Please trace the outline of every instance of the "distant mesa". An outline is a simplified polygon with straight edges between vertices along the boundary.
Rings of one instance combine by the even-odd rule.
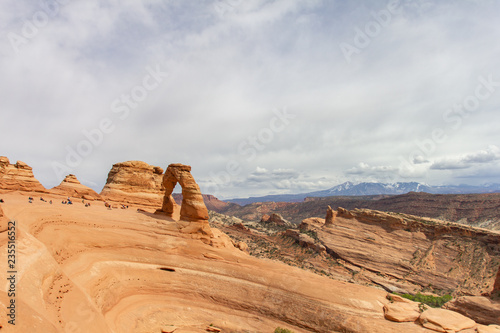
[[[163,169],[157,166],[153,166],[141,161],[129,161],[120,163],[113,165],[110,171],[105,185],[100,194],[104,200],[130,204],[134,204],[160,207],[163,198],[164,188],[162,184],[163,174]]]
[[[0,156],[0,190],[2,190],[32,192],[39,192],[46,193],[47,191],[45,188],[33,175],[32,168],[22,161],[19,161],[15,164],[10,164],[9,159],[6,157]]]
[[[59,186],[55,187],[50,190],[52,193],[70,197],[86,199],[87,200],[102,200],[101,196],[96,192],[92,189],[80,183],[75,175],[71,174],[66,176]]]

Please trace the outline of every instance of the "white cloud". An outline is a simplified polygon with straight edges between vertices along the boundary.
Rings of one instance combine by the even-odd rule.
[[[497,146],[491,145],[486,149],[456,157],[448,157],[438,160],[431,165],[429,169],[438,170],[445,170],[466,169],[470,168],[477,164],[486,164],[500,160],[500,150]]]
[[[67,3],[15,53],[7,37],[0,40],[0,155],[24,161],[34,167],[35,175],[48,187],[59,182],[50,164],[54,161],[65,162],[68,146],[74,148],[85,138],[81,131],[94,129],[104,117],[111,119],[115,127],[72,172],[99,191],[112,164],[136,158],[163,167],[173,162],[189,163],[200,183],[213,184],[211,173],[222,175],[229,161],[235,160],[241,168],[226,181],[219,181],[218,194],[225,197],[332,186],[347,180],[385,181],[389,178],[409,180],[457,182],[473,170],[476,181],[500,182],[497,173],[476,169],[497,162],[494,149],[475,154],[465,153],[500,142],[499,124],[500,87],[467,117],[443,119],[445,112],[475,91],[478,76],[491,76],[499,82],[500,28],[497,23],[498,2],[405,1],[399,14],[348,64],[338,45],[343,42],[352,42],[358,27],[363,28],[373,17],[371,13],[386,8],[388,1],[359,2],[264,0],[232,2],[234,8],[222,16],[212,1],[189,2],[91,0]],[[170,75],[123,120],[111,111],[111,102],[142,83],[147,66],[162,65]],[[5,0],[0,3],[0,26],[4,32],[22,34],[23,25],[41,8],[39,2]],[[270,126],[274,107],[291,109],[298,116],[252,156],[241,154],[240,145]],[[448,139],[428,154],[411,154],[416,148],[415,141],[430,137],[435,128],[443,129]],[[398,156],[410,156],[407,171],[399,166]]]

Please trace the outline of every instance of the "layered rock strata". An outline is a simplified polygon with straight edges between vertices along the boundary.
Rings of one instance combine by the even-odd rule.
[[[96,192],[92,189],[80,183],[75,175],[69,174],[71,175],[66,176],[59,186],[55,187],[49,191],[53,193],[70,197],[86,199],[87,200],[102,200],[101,196]]]
[[[10,164],[9,158],[1,156],[0,159],[0,190],[20,191],[29,192],[45,192],[47,191],[41,183],[34,177],[32,168],[22,161],[17,161],[16,164]]]
[[[104,200],[117,202],[125,204],[133,204],[151,206],[158,206],[161,204],[164,190],[162,183],[163,175],[163,169],[159,167],[150,165],[141,161],[129,161],[115,164],[114,164],[108,175],[106,183],[100,194]]]
[[[347,210],[339,208],[334,224],[327,227],[318,223],[319,218],[304,220],[300,228],[315,232],[319,241],[333,259],[340,259],[362,270],[388,277],[403,288],[405,284],[437,292],[441,294],[447,293],[455,295],[479,295],[492,290],[500,263],[500,233],[464,226],[460,224],[402,214],[390,213],[363,209]]]

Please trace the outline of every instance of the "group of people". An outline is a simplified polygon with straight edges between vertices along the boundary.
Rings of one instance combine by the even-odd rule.
[[[63,200],[62,203],[63,204],[72,205],[73,203],[69,197],[68,196],[67,200]]]
[[[29,203],[33,203],[34,199],[33,197],[29,197],[28,200],[29,198]],[[45,202],[47,202],[47,200],[46,200],[42,197],[40,197],[40,201]],[[52,200],[49,200],[49,203],[52,204]]]
[[[62,204],[71,205],[73,204],[73,202],[69,196],[66,200],[62,200],[61,202]],[[82,202],[86,208],[91,206],[90,202],[85,202],[85,200],[82,200]],[[105,205],[108,209],[112,209],[112,205],[106,202],[105,201]],[[121,204],[121,209],[127,209],[130,207],[127,205]],[[34,199],[33,197],[29,197],[29,203],[33,203]],[[40,201],[44,202],[48,202],[42,197],[40,197]],[[2,203],[5,201],[2,199],[0,199],[0,203]],[[52,200],[47,201],[51,204],[52,204]]]

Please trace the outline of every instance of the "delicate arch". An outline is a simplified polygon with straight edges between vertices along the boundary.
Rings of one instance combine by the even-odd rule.
[[[180,213],[180,219],[187,221],[208,221],[208,211],[204,203],[202,195],[199,187],[190,173],[191,169],[190,165],[176,164],[170,164],[167,169],[163,177],[163,185],[165,189],[165,193],[161,210],[169,216],[173,217],[174,210],[177,205],[173,198],[172,193],[177,183],[179,183],[182,189],[182,194],[183,198]]]

